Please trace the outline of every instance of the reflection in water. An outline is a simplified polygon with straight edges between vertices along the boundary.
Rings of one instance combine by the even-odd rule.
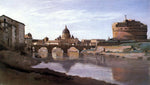
[[[72,63],[64,62],[63,61],[62,65],[66,72],[67,74],[69,72],[71,68],[76,62],[74,61],[70,62]]]
[[[32,68],[46,68],[56,71],[61,72],[65,73],[63,72],[66,72],[60,63],[45,63],[43,62],[35,66],[32,66]]]
[[[113,80],[112,75],[112,70],[110,68],[98,66],[91,64],[76,63],[74,66],[72,66],[67,74],[70,75],[77,75],[81,77],[88,77],[93,78],[99,80],[103,80],[111,82]]]
[[[100,56],[86,56],[82,58],[80,58],[77,60],[67,60],[67,59],[59,61],[59,60],[50,61],[49,63],[45,63],[43,62],[35,66],[31,66],[34,68],[46,68],[60,72],[66,73],[68,75],[76,75],[82,77],[90,77],[94,79],[108,81],[106,82],[111,82],[116,83],[120,85],[150,85],[150,63],[149,61],[139,60],[130,60],[115,58],[111,58]],[[42,85],[43,82],[40,81],[40,82],[34,80],[34,79],[35,78],[28,76],[32,74],[29,74],[26,75],[21,73],[16,72],[12,72],[6,69],[2,66],[0,66],[0,75],[0,85],[2,84],[7,85]],[[28,82],[24,84],[21,83],[24,82]]]
[[[64,65],[57,63],[47,63],[41,62],[43,63],[38,64],[40,65],[32,66],[32,68],[46,68],[56,71],[65,73],[69,75],[76,75],[82,77],[88,77],[93,78],[99,80],[103,80],[108,81],[113,83],[115,82],[112,82],[113,78],[112,77],[112,70],[110,68],[97,66],[92,64],[89,64],[77,63],[69,67],[69,65],[67,64],[62,64]],[[63,70],[66,69],[68,70]]]
[[[105,57],[101,55],[102,56],[95,56],[96,58],[96,64],[105,64]]]
[[[113,77],[116,81],[123,82],[127,85],[129,84],[130,85],[135,85],[135,81],[136,83],[136,85],[150,85],[148,83],[149,81],[148,68],[142,68],[144,69],[140,68],[141,69],[136,68],[132,67],[134,68],[112,68],[113,76]]]
[[[48,64],[42,63],[36,66],[32,66],[35,68],[40,68],[42,67],[51,69],[57,71],[65,73],[69,75],[76,75],[82,77],[88,77],[99,80],[103,80],[109,82],[116,83],[120,85],[148,85],[150,84],[149,77],[150,77],[149,72],[149,66],[150,62],[146,61],[134,60],[126,60],[114,58],[105,58],[102,56],[98,56],[96,57],[85,57],[81,60],[75,61],[71,60],[67,60],[59,62],[60,61],[49,62]],[[57,64],[53,66],[52,66],[53,64]],[[42,64],[44,65],[41,65]]]

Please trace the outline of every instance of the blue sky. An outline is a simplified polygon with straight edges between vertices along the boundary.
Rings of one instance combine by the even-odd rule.
[[[55,39],[57,37],[62,34],[62,31],[67,24],[68,28],[73,35],[81,40],[82,39],[107,39],[108,37],[112,38],[112,24],[115,22],[120,22],[124,20],[124,15],[127,15],[128,20],[129,19],[134,19],[148,25],[148,37],[150,37],[150,16],[149,18],[150,12],[150,0],[2,0],[0,3],[0,15],[5,15],[10,17],[18,21],[22,22],[26,25],[25,28],[25,33],[29,33],[28,32],[32,33],[33,38],[40,39],[42,39],[47,36],[51,40]]]

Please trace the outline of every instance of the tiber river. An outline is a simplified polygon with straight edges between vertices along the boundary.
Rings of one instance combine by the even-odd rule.
[[[144,60],[133,60],[117,58],[110,58],[106,57],[106,58],[98,56],[97,57],[93,56],[90,56],[86,57],[80,58],[76,60],[53,60],[47,63],[43,62],[35,66],[32,66],[32,68],[46,68],[60,72],[65,73],[68,75],[73,75],[83,77],[89,77],[98,80],[103,80],[107,82],[115,83],[121,85],[150,85],[150,61]],[[10,71],[2,65],[0,67],[0,85],[35,85],[36,82],[38,82],[38,79],[37,81],[35,80],[29,79],[28,74],[24,74]],[[43,81],[41,85],[45,85]],[[35,82],[34,83],[34,84],[31,83]]]

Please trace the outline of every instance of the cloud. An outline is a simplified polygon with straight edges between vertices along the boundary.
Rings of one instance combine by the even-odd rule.
[[[4,0],[4,2],[0,3],[0,7],[1,11],[0,10],[0,15],[4,14],[18,21],[25,23],[26,27],[26,33],[30,32],[32,33],[34,38],[43,38],[46,36],[50,37],[50,39],[53,39],[60,35],[62,30],[63,30],[65,24],[69,25],[71,30],[76,36],[79,35],[78,37],[83,38],[84,36],[89,38],[91,37],[92,33],[96,33],[92,37],[93,37],[100,34],[101,33],[105,35],[110,35],[111,30],[111,25],[112,23],[120,20],[122,21],[122,17],[124,14],[123,12],[114,10],[110,11],[103,9],[104,8],[105,8],[102,2],[105,0],[97,0],[92,1],[86,0],[88,3],[85,2],[85,0],[22,0],[24,1],[18,0]],[[149,19],[147,17],[143,20],[148,23]],[[105,4],[108,4],[108,1],[105,1]],[[128,12],[128,14],[133,14],[134,10],[132,13]],[[100,2],[99,1],[101,2],[99,7],[98,3]],[[76,33],[81,33],[81,37],[79,34]],[[90,32],[91,34],[91,35],[87,36],[85,35],[89,35]],[[113,5],[116,5],[114,1]],[[118,6],[117,9],[121,9]],[[142,16],[143,12],[139,12],[141,13]],[[138,14],[140,13],[135,13]],[[84,35],[83,34],[84,31]]]
[[[64,24],[77,23],[81,22],[94,21],[92,20],[96,21],[99,20],[97,21],[108,20],[114,19],[123,15],[119,13],[110,13],[94,12],[89,12],[86,10],[60,10],[58,11],[57,11],[49,13],[39,13],[38,11],[36,12],[31,13],[31,15],[35,16],[39,16],[43,17],[43,20],[51,21],[56,22],[54,21],[61,23],[59,24]]]
[[[91,12],[87,10],[79,9],[65,10],[54,8],[52,8],[56,6],[55,5],[45,6],[40,6],[44,3],[33,5],[34,6],[29,5],[25,5],[28,3],[28,0],[25,2],[24,3],[24,7],[20,7],[20,5],[15,7],[17,9],[12,8],[8,6],[6,7],[3,5],[0,6],[1,10],[1,13],[3,13],[7,15],[12,18],[24,23],[25,23],[26,27],[26,33],[30,32],[32,33],[34,38],[43,38],[46,36],[50,37],[50,39],[54,39],[58,36],[61,35],[61,31],[64,29],[62,27],[66,24],[68,25],[76,23],[80,25],[81,23],[91,22],[94,21],[98,21],[109,20],[120,16],[122,14],[118,13],[111,13],[95,12]],[[75,29],[79,31],[78,33],[88,32],[89,34],[89,31],[85,31],[85,29],[83,29],[82,32],[79,26],[79,28]],[[33,3],[37,0],[34,0],[30,2]],[[53,9],[55,10],[49,12],[48,10],[50,10]],[[76,32],[73,34],[77,36],[76,31],[73,32]],[[66,1],[67,0],[62,0],[62,2]],[[83,25],[82,28],[85,28]],[[86,27],[86,28],[90,28],[88,27]],[[7,3],[10,4],[12,3]],[[85,33],[84,36],[86,35]],[[14,4],[13,2],[12,4]],[[39,8],[38,6],[39,4]]]

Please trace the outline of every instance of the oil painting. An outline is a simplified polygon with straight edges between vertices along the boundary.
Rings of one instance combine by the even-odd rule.
[[[150,0],[1,0],[0,3],[0,85],[150,85],[150,16]]]

